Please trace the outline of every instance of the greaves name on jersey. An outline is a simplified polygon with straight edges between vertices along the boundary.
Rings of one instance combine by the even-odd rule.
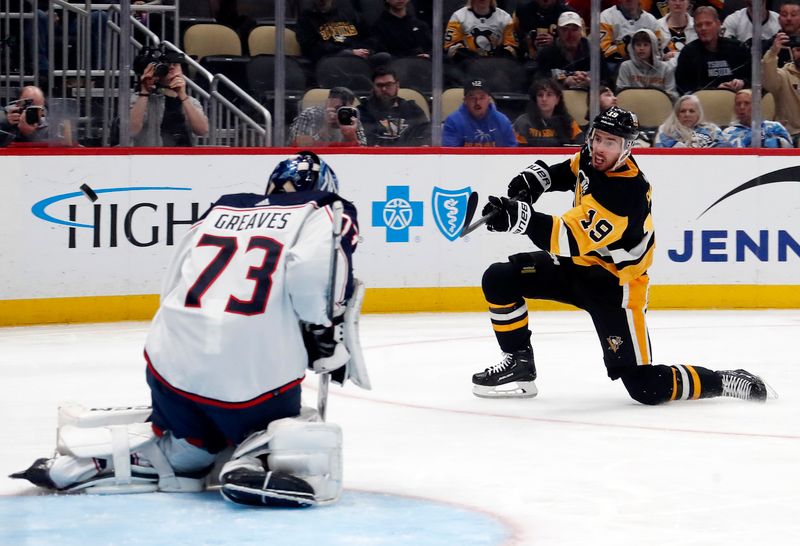
[[[221,230],[242,231],[261,228],[281,230],[285,228],[292,214],[292,211],[265,211],[261,212],[225,213],[220,211],[219,215],[214,221],[214,227]]]

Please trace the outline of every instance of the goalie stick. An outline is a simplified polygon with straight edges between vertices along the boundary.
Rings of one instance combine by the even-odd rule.
[[[331,206],[333,214],[331,258],[328,300],[327,312],[329,320],[333,323],[336,294],[335,288],[336,282],[338,259],[338,254],[341,248],[342,219],[343,215],[343,205],[341,201],[335,201]],[[330,373],[321,373],[319,379],[317,405],[318,412],[323,422],[326,418],[327,402],[330,379]]]

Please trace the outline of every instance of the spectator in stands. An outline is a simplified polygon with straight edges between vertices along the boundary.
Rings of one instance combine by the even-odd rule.
[[[752,0],[746,0],[746,7],[736,11],[725,18],[722,25],[722,35],[739,41],[749,48],[752,42],[753,33],[752,10]],[[760,0],[761,4],[762,22],[761,32],[762,46],[762,51],[769,47],[771,40],[780,29],[779,17],[778,13],[767,9],[767,0]]]
[[[540,147],[558,147],[566,145],[581,144],[583,140],[583,134],[578,124],[567,111],[564,102],[562,88],[554,78],[535,80],[529,90],[530,99],[525,112],[516,119],[513,126],[517,141],[521,146]]]
[[[466,6],[457,10],[451,15],[445,32],[444,43],[444,49],[448,58],[458,62],[467,58],[494,56],[517,58],[518,41],[514,33],[512,17],[505,11],[497,7],[497,0],[466,0]]]
[[[660,32],[656,18],[651,14],[643,11],[639,0],[619,0],[618,4],[602,11],[600,15],[600,46],[604,59],[610,66],[612,72],[616,72],[621,62],[629,58],[627,47],[631,37],[636,31],[644,29],[652,30],[661,42]]]
[[[356,14],[339,9],[336,5],[336,0],[313,0],[313,6],[299,15],[295,31],[303,56],[314,62],[325,56],[334,55],[354,55],[368,60],[371,54],[369,41]]]
[[[628,46],[630,59],[623,62],[620,67],[617,79],[617,90],[629,88],[657,88],[665,91],[673,102],[678,96],[675,83],[674,73],[675,67],[669,63],[661,60],[661,55],[658,41],[654,33],[650,29],[637,30]]]
[[[507,116],[497,110],[495,105],[492,101],[491,93],[486,80],[476,79],[466,83],[463,105],[444,120],[442,142],[443,146],[458,147],[491,147],[518,146],[512,125]]]
[[[339,122],[338,110],[343,107],[352,107],[356,97],[350,89],[343,87],[335,87],[330,89],[325,105],[307,107],[303,110],[290,126],[289,142],[290,146],[306,147],[326,145],[355,146],[362,146],[367,144],[364,128],[357,117],[353,117],[350,124],[343,124]]]
[[[564,89],[587,89],[590,85],[590,65],[589,42],[583,35],[583,22],[577,12],[565,11],[559,17],[557,23],[557,39],[551,46],[544,48],[538,53],[536,73],[536,78],[555,77]],[[601,81],[608,84],[610,75],[606,66],[601,64]]]
[[[147,58],[134,61],[134,66],[141,71],[138,80],[138,92],[132,95],[130,113],[130,134],[136,146],[193,146],[192,135],[207,136],[209,129],[208,119],[200,102],[196,99],[187,95],[185,77],[180,63],[170,63],[166,74],[160,77],[155,74],[156,63],[150,62]]]
[[[721,23],[715,9],[702,5],[694,11],[694,21],[698,39],[686,45],[679,54],[675,75],[676,82],[679,92],[686,94],[702,89],[717,88],[737,91],[749,85],[751,69],[750,64],[751,52],[736,40],[720,36]]]
[[[599,110],[601,113],[604,112],[613,106],[617,106],[619,102],[615,93],[610,87],[606,86],[601,86],[599,90]],[[589,98],[587,94],[587,107]]]
[[[599,113],[605,112],[607,110],[612,106],[618,106],[618,99],[614,91],[611,87],[602,84],[598,90],[599,98]],[[578,120],[585,137],[586,137],[591,126],[588,121],[588,119]],[[586,118],[590,117],[589,113],[590,105],[590,94],[586,93]]]
[[[685,45],[698,38],[694,28],[694,18],[689,14],[690,0],[668,0],[668,13],[657,21],[662,42],[663,60],[670,61],[672,65],[677,65],[677,56]]]
[[[764,55],[761,62],[762,72],[762,83],[764,90],[773,94],[776,107],[776,117],[787,129],[796,147],[800,138],[800,78],[800,47],[791,47],[790,49],[794,62],[788,62],[782,67],[778,68],[778,53],[781,48],[786,48],[790,38],[786,33],[779,32],[776,36],[772,46]]]
[[[400,83],[395,72],[388,67],[377,67],[372,76],[373,89],[371,97],[361,102],[358,107],[359,117],[365,131],[368,145],[373,146],[393,146],[430,144],[430,126],[424,112],[414,101],[400,98],[398,94]],[[418,138],[421,131],[425,132],[427,127],[428,141]],[[409,140],[410,135],[417,135],[416,139]]]
[[[796,39],[797,43],[800,43],[800,0],[785,0],[781,5],[779,9],[779,17],[780,31]],[[792,61],[791,48],[781,48],[778,53],[778,66],[781,67],[787,63]],[[767,51],[768,47],[764,47],[763,52]],[[769,46],[774,42],[774,36]]]
[[[46,118],[45,101],[44,93],[39,87],[31,85],[21,89],[17,100],[0,110],[0,134],[2,143],[0,147],[8,145],[13,142],[20,143],[43,142],[47,141],[49,137],[49,129]]]
[[[432,39],[430,27],[406,10],[410,0],[385,0],[386,8],[373,25],[370,31],[376,52],[385,52],[394,57],[407,57],[416,56],[429,58],[432,50]]]
[[[730,125],[723,130],[723,136],[729,147],[752,147],[752,90],[744,89],[737,92],[734,105],[734,117]],[[777,121],[761,120],[761,148],[793,148],[790,134],[785,127]]]
[[[518,5],[513,17],[514,29],[519,41],[522,56],[532,61],[537,59],[537,52],[552,45],[555,41],[559,17],[563,12],[570,11],[569,7],[564,4],[563,0],[533,0],[528,3]]]
[[[684,95],[678,99],[672,113],[659,128],[655,140],[654,147],[675,148],[705,148],[725,145],[721,130],[716,124],[705,121],[702,107],[696,95]]]

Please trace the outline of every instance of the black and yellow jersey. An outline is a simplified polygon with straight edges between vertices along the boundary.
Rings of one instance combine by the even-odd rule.
[[[585,146],[569,160],[548,167],[551,183],[548,191],[575,191],[573,208],[559,217],[535,212],[527,232],[532,241],[541,249],[562,257],[570,257],[575,264],[586,266],[600,265],[618,277],[621,285],[643,276],[652,263],[655,244],[654,230],[651,212],[651,186],[630,155],[623,165],[611,171],[601,172],[591,166],[588,148]]]

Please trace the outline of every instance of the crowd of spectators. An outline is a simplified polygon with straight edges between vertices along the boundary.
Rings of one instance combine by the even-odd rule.
[[[442,44],[432,43],[431,0],[384,0],[383,11],[367,19],[362,4],[369,0],[304,0],[290,23],[301,52],[309,89],[315,85],[314,65],[326,57],[358,57],[369,63],[371,88],[332,87],[326,104],[299,108],[300,101],[289,108],[287,144],[392,146],[431,144],[430,115],[415,102],[400,97],[404,83],[392,63],[412,57],[429,60],[435,47],[444,55],[444,87],[464,89],[463,104],[454,112],[444,112],[443,143],[447,146],[560,146],[581,143],[583,119],[573,119],[566,107],[565,92],[591,90],[588,0],[463,0],[463,4],[444,2],[446,9]],[[721,146],[730,141],[708,127],[695,93],[715,88],[737,93],[751,88],[752,5],[750,0],[603,0],[598,23],[601,54],[600,79],[601,97],[632,88],[661,89],[675,106],[673,114],[651,132],[652,145]],[[208,120],[200,103],[186,94],[185,66],[176,65],[156,83],[151,72],[142,73],[131,101],[130,132],[136,145],[191,145],[194,137],[208,135]],[[757,0],[761,2],[762,88],[774,96],[776,122],[789,132],[791,143],[800,140],[800,71],[794,63],[800,55],[800,0]],[[491,74],[468,71],[474,59],[510,58],[521,67],[525,81],[514,80],[516,93],[497,88]],[[218,21],[235,29],[243,39],[254,27],[254,21],[239,14],[236,1],[209,0]],[[740,127],[746,118],[739,105],[753,94],[737,94],[728,127]],[[38,44],[32,44],[43,66],[47,32],[40,31]],[[337,108],[355,107],[353,119],[341,124]],[[27,24],[43,25],[43,10]],[[101,29],[102,20],[91,28]]]
[[[582,120],[574,119],[566,109],[564,90],[590,90],[589,3],[576,0],[467,0],[447,15],[442,48],[445,61],[444,86],[464,88],[463,104],[443,120],[443,145],[448,146],[573,146],[583,141]],[[703,119],[701,102],[693,93],[707,89],[724,89],[734,93],[751,88],[752,7],[749,1],[620,0],[604,2],[598,25],[601,51],[600,84],[603,96],[616,98],[615,92],[631,88],[661,89],[675,106],[673,114],[651,133],[651,146],[733,146],[749,140],[740,136],[734,140],[723,135],[723,127],[741,127],[746,116],[740,114],[746,94],[737,95],[729,123],[720,128]],[[385,78],[387,86],[402,86],[395,73],[385,70],[397,57],[430,56],[432,48],[430,24],[422,19],[431,14],[427,3],[410,0],[385,0],[387,10],[369,27],[354,14],[345,16],[334,0],[315,0],[310,10],[298,16],[297,34],[305,55],[314,60],[323,54],[356,55],[369,60],[374,69],[372,93],[359,108],[368,145],[398,145],[406,142],[401,133],[409,131],[411,114],[399,114],[409,103],[386,92],[397,90],[375,87],[376,78]],[[784,126],[795,141],[800,131],[800,99],[786,91],[800,76],[794,66],[788,37],[797,37],[800,54],[800,0],[788,0],[773,3],[763,0],[762,42],[765,53],[763,88],[775,96],[777,124]],[[473,59],[502,58],[515,60],[525,69],[527,95],[509,98],[509,93],[492,93],[493,78],[471,75],[466,68]],[[426,117],[413,124],[428,128]],[[778,142],[765,135],[765,146]]]

